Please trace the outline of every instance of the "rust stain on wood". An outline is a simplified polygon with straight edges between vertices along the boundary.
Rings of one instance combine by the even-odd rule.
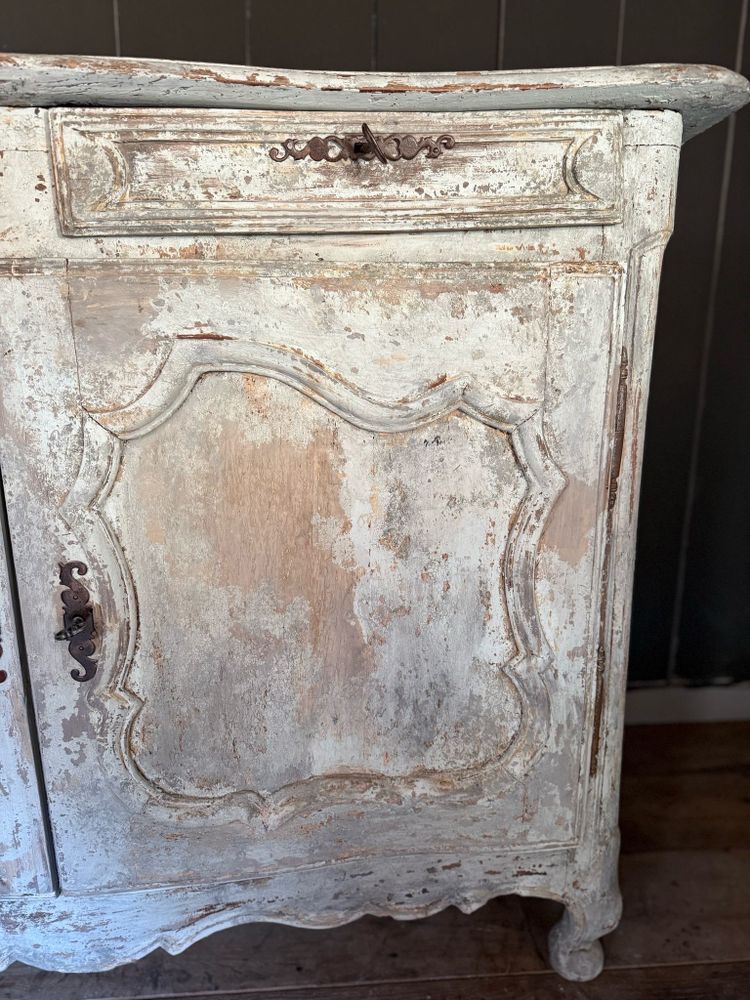
[[[237,339],[231,336],[220,334],[213,331],[204,331],[193,333],[184,333],[176,334],[175,339],[180,340],[220,341],[231,341]]]
[[[597,774],[604,705],[605,677],[607,665],[607,615],[612,555],[612,539],[614,523],[614,510],[616,504],[623,452],[627,409],[629,362],[627,348],[622,346],[617,388],[613,442],[607,497],[606,533],[599,607],[599,630],[597,646],[595,696],[589,774],[593,777]]]
[[[379,86],[370,86],[357,88],[361,94],[398,94],[421,93],[433,94],[470,93],[488,91],[519,90],[517,91],[553,90],[564,89],[565,84],[552,82],[531,82],[507,84],[496,81],[474,81],[469,85],[460,82],[437,85],[414,85],[401,81],[396,80]]]

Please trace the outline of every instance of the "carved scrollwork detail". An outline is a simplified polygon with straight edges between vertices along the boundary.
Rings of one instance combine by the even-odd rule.
[[[97,663],[91,658],[96,652],[94,615],[89,592],[82,582],[73,573],[83,576],[88,573],[88,566],[79,560],[60,564],[60,582],[65,588],[61,594],[63,609],[63,628],[54,635],[57,641],[68,641],[68,652],[80,664],[80,668],[75,668],[70,672],[73,679],[80,682],[90,681],[96,675]]]
[[[454,148],[456,144],[455,138],[447,133],[434,138],[430,136],[418,138],[414,134],[375,136],[365,122],[361,134],[353,134],[317,136],[302,140],[293,137],[283,140],[281,147],[275,146],[270,149],[269,154],[274,161],[281,162],[289,158],[300,160],[308,157],[317,162],[324,161],[331,162],[364,160],[369,161],[376,159],[383,163],[401,160],[414,160],[423,150],[429,159],[436,159],[446,150]]]

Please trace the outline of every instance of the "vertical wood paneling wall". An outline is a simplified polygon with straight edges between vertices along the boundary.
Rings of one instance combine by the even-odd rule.
[[[674,238],[665,257],[645,455],[630,667],[632,684],[717,683],[750,679],[750,464],[746,443],[750,437],[750,192],[750,112],[691,141],[684,150]],[[704,62],[731,66],[750,76],[747,0],[294,0],[0,0],[0,51],[113,54],[320,69],[453,70],[657,62]]]

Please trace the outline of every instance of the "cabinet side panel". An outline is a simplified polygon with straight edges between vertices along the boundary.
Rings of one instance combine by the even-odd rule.
[[[623,723],[622,701],[626,685],[636,535],[644,438],[662,256],[672,231],[680,148],[674,113],[631,112],[628,116],[624,156],[624,177],[626,205],[627,262],[622,349],[627,362],[626,392],[621,409],[621,448],[614,449],[610,462],[609,497],[611,551],[606,584],[607,612],[603,622],[599,712],[595,725],[591,770],[597,781],[596,801],[603,804],[596,819],[600,839],[607,843],[616,827]]]

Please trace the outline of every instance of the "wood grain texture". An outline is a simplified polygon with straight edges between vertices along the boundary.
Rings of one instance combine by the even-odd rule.
[[[344,74],[148,60],[31,56],[0,54],[0,105],[21,107],[67,105],[200,107],[330,111],[461,111],[587,109],[672,109],[682,114],[685,140],[709,128],[750,100],[750,84],[740,75],[716,66],[659,65],[474,73],[370,73]]]
[[[716,966],[712,965],[675,969],[613,971],[605,973],[597,982],[577,986],[573,994],[549,977],[527,976],[498,980],[491,978],[444,980],[419,986],[417,994],[412,984],[395,982],[376,986],[347,987],[347,1000],[466,1000],[517,1000],[520,994],[527,1000],[557,1000],[566,996],[590,1000],[703,1000],[707,997],[721,996],[723,1000],[745,1000],[747,975],[750,971],[750,962]],[[315,1000],[340,1000],[341,990],[336,987],[314,991]],[[285,991],[282,1000],[306,1000],[312,994],[306,989]],[[193,1000],[233,1000],[229,994],[212,993],[196,994]],[[252,996],[260,1000],[278,1000],[278,993],[254,992]]]
[[[607,972],[595,983],[574,986],[562,984],[551,975],[524,975],[499,979],[492,977],[436,980],[417,984],[402,982],[345,987],[346,1000],[516,1000],[520,995],[526,1000],[702,1000],[719,996],[724,1000],[746,1000],[745,985],[750,966],[748,962],[699,965],[673,968],[620,970]],[[191,1000],[233,1000],[245,997],[257,1000],[340,1000],[344,991],[337,985],[329,987],[293,989],[280,991],[244,990],[228,993],[213,991],[189,994]]]

